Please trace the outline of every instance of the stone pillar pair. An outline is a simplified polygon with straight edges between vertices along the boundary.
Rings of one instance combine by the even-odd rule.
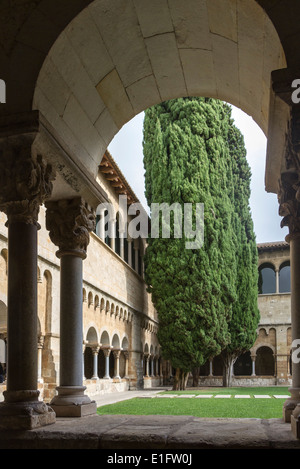
[[[53,180],[55,176],[52,167],[43,160],[42,156],[34,152],[33,144],[39,130],[39,120],[38,113],[34,112],[20,117],[0,129],[0,210],[7,214],[8,242],[8,286],[7,295],[8,301],[7,338],[7,388],[4,392],[4,402],[0,403],[0,429],[26,430],[54,423],[57,415],[83,415],[96,411],[96,404],[84,395],[82,359],[82,262],[85,257],[90,231],[94,229],[94,216],[80,198],[48,203],[47,216],[47,223],[52,241],[59,247],[58,256],[61,261],[61,276],[60,385],[58,389],[58,395],[49,406],[39,399],[38,382],[37,246],[38,218],[40,206],[51,196]]]

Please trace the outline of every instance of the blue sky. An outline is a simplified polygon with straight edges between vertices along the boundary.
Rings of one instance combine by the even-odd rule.
[[[244,136],[247,153],[247,158],[252,171],[251,192],[250,204],[256,237],[258,243],[284,240],[288,232],[286,228],[282,229],[280,227],[281,218],[278,214],[278,206],[277,195],[266,193],[264,186],[266,152],[266,138],[261,130],[252,118],[237,108],[232,107],[232,115],[235,121],[236,126],[240,129]],[[147,207],[146,200],[144,194],[144,175],[142,141],[143,123],[144,113],[139,114],[122,128],[110,144],[108,149],[119,166],[124,175],[142,204]]]

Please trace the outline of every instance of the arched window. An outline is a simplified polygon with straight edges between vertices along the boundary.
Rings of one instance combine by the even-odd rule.
[[[291,262],[287,261],[280,266],[279,275],[279,292],[282,293],[290,292],[291,291],[290,286],[290,263]]]
[[[275,293],[276,291],[276,275],[274,266],[271,264],[267,263],[262,265],[259,268],[259,282],[258,287],[260,295],[261,294],[266,294]]]

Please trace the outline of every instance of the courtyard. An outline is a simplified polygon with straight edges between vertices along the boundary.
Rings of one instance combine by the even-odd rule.
[[[282,418],[282,408],[284,403],[290,396],[287,387],[280,387],[253,387],[217,388],[213,387],[202,389],[195,389],[191,388],[185,391],[166,391],[154,393],[144,393],[143,396],[98,407],[97,412],[100,415],[182,415],[189,415],[194,417],[209,418],[252,418],[261,419]]]
[[[183,451],[195,449],[194,458],[201,454],[196,450],[264,449],[273,450],[300,449],[300,441],[292,435],[290,424],[284,422],[282,418],[215,418],[197,417],[190,415],[145,415],[113,414],[109,414],[87,416],[80,419],[68,418],[57,418],[54,424],[24,432],[4,431],[0,432],[0,449],[95,449],[103,451],[97,453],[97,458],[103,462],[111,455],[125,454],[144,455],[154,455],[159,451],[179,454]],[[158,397],[164,395],[160,389],[151,390],[131,391],[123,393],[114,393],[98,396],[97,403],[98,410],[121,405],[130,405],[140,400],[145,410],[147,402],[162,402],[166,407],[166,398]],[[192,398],[177,398],[181,407],[185,401],[189,406]],[[280,399],[271,398],[257,399],[260,403],[273,400],[279,403]],[[245,399],[231,399],[232,406],[236,406],[237,401],[244,403]],[[209,401],[207,399],[194,398],[198,402]],[[228,399],[219,399],[215,397],[215,401],[228,401]],[[174,402],[175,398],[167,398],[168,401]],[[275,391],[279,393],[278,386]],[[268,390],[273,392],[273,387]],[[220,393],[220,388],[215,393]],[[286,391],[283,387],[281,392]]]

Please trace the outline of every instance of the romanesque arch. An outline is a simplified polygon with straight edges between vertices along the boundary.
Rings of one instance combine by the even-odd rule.
[[[256,354],[255,369],[257,377],[258,376],[274,376],[275,372],[275,367],[274,350],[269,346],[262,346],[257,349]]]
[[[135,115],[153,104],[169,99],[184,96],[211,96],[230,102],[251,115],[268,137],[266,180],[266,190],[277,193],[285,156],[286,135],[290,116],[289,105],[278,97],[289,93],[289,73],[298,67],[299,53],[295,45],[299,32],[298,16],[292,14],[291,3],[279,0],[275,4],[267,0],[220,0],[212,1],[200,0],[148,2],[141,0],[103,0],[68,2],[70,8],[66,8],[57,0],[27,1],[27,9],[22,10],[23,5],[16,2],[15,21],[6,28],[6,15],[0,18],[0,30],[5,38],[1,43],[0,60],[3,66],[4,80],[7,84],[6,103],[0,106],[0,115],[5,117],[3,131],[10,124],[16,135],[32,131],[36,138],[30,148],[34,154],[43,155],[58,171],[51,198],[66,200],[79,195],[93,207],[104,195],[96,184],[98,168],[105,149],[119,129]],[[15,326],[10,337],[20,337],[22,329]],[[34,339],[36,326],[29,326],[26,331]],[[29,313],[30,299],[27,298],[27,317],[31,317]],[[33,362],[34,349],[28,350]],[[24,318],[23,326],[31,323]],[[31,389],[33,378],[26,389]],[[288,89],[281,89],[283,82]],[[144,333],[150,336],[150,328]]]
[[[161,101],[182,96],[209,96],[225,100],[239,107],[252,116],[265,133],[269,132],[270,105],[285,109],[283,103],[277,102],[270,87],[271,71],[286,67],[285,55],[275,28],[267,14],[255,0],[231,2],[213,2],[188,0],[184,2],[159,3],[95,0],[69,23],[53,43],[40,69],[34,90],[33,109],[39,109],[55,131],[59,141],[63,138],[63,142],[76,160],[79,147],[81,164],[96,177],[98,165],[109,143],[121,127],[139,112]],[[278,142],[280,135],[276,134]]]

